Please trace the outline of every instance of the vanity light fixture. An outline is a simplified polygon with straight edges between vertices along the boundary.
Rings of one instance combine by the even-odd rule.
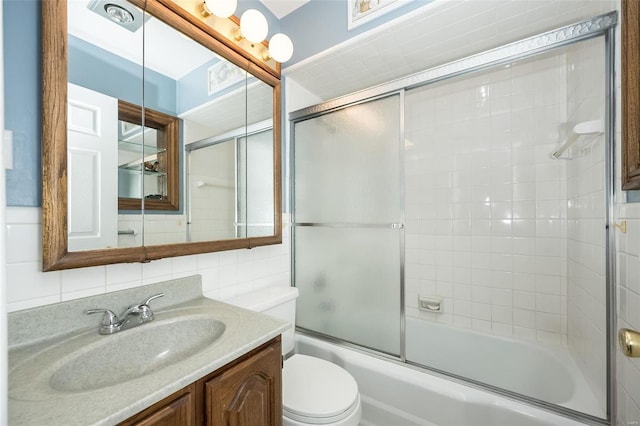
[[[220,18],[228,18],[234,14],[237,6],[237,0],[205,0],[201,5],[200,12],[202,16],[206,18],[211,15],[214,15]]]
[[[283,63],[287,61],[292,57],[293,53],[293,44],[290,38],[286,35],[282,33],[278,33],[273,35],[269,41],[269,48],[263,52],[263,60],[273,59],[278,62]]]
[[[265,40],[268,32],[268,22],[262,13],[255,9],[248,9],[241,15],[240,22],[240,34],[250,42],[253,43],[260,43]]]
[[[230,32],[230,38],[238,42],[246,40],[251,44],[251,48],[255,48],[255,45],[261,43],[266,39],[268,32],[268,22],[264,15],[259,11],[255,9],[249,9],[241,14],[239,21],[239,28],[233,23],[234,27]],[[293,44],[290,38],[286,34],[278,33],[271,37],[268,49],[264,49],[260,54],[259,50],[257,55],[265,61],[273,60],[282,63],[287,61],[293,56]],[[231,18],[237,6],[237,0],[204,0],[199,7],[199,13],[203,18],[207,18],[213,15],[219,18]],[[236,17],[234,23],[238,22]]]

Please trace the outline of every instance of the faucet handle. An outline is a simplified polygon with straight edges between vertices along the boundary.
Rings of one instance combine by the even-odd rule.
[[[147,299],[144,303],[144,305],[149,305],[149,303],[153,300],[164,296],[164,293],[161,293],[154,295]]]
[[[139,305],[139,313],[141,320],[145,322],[152,321],[154,318],[154,314],[150,307],[149,308],[149,303],[153,300],[164,296],[164,293],[159,293],[147,299],[143,304]]]
[[[89,309],[85,311],[86,314],[105,313],[100,328],[100,334],[110,334],[116,332],[122,325],[119,319],[116,314],[112,311],[108,309]]]

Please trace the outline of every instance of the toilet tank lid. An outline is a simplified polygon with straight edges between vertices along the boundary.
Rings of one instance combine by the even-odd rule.
[[[230,304],[254,311],[261,312],[288,301],[297,298],[299,293],[297,287],[283,286],[278,287],[271,287],[255,291],[226,300],[225,302]]]

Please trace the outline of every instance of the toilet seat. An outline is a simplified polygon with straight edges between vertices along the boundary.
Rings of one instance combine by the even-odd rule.
[[[300,354],[295,354],[285,362],[282,374],[283,388],[283,413],[285,417],[299,422],[313,424],[326,424],[335,423],[352,415],[360,406],[360,400],[356,381],[347,371],[332,363],[321,359]]]

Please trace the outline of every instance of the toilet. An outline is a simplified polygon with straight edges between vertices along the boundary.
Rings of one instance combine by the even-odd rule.
[[[332,426],[357,426],[361,418],[361,402],[356,381],[347,371],[337,365],[325,360],[301,354],[293,354],[296,300],[298,296],[298,289],[294,287],[276,287],[262,290],[228,300],[228,303],[292,322],[292,327],[282,334],[282,351],[285,358],[282,374],[283,399],[283,426],[323,425]]]

